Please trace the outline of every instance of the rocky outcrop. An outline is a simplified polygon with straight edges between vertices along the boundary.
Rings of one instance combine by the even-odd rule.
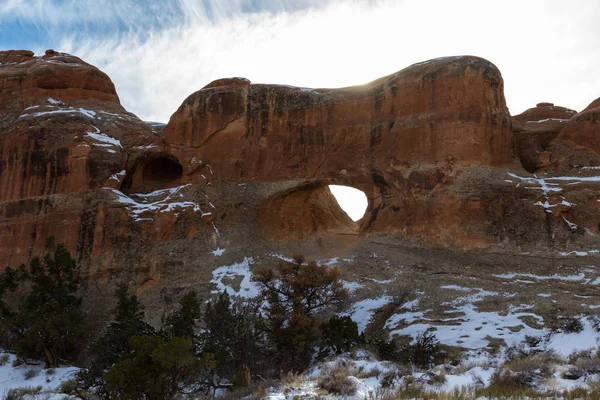
[[[38,57],[29,51],[0,51],[0,265],[15,264],[26,261],[30,255],[42,251],[46,237],[51,235],[68,244],[72,251],[88,252],[83,230],[95,226],[95,221],[89,221],[90,215],[102,214],[100,202],[103,196],[94,191],[106,187],[119,188],[127,170],[129,161],[145,153],[158,136],[151,128],[121,106],[114,85],[106,74],[76,57],[48,50],[44,56]]]
[[[32,52],[22,51],[0,52],[0,181],[0,201],[24,199],[34,197],[83,191],[100,186],[114,174],[126,168],[128,154],[139,153],[156,138],[151,129],[121,106],[114,86],[105,73],[75,57],[49,50],[43,57],[34,57]]]
[[[564,107],[556,106],[552,103],[539,103],[535,108],[531,108],[516,116],[512,117],[512,128],[516,155],[525,169],[530,172],[534,172],[549,165],[550,159],[549,153],[546,150],[550,142],[556,138],[561,131],[566,125],[570,118],[576,114],[576,111],[568,109]]]
[[[218,178],[227,180],[248,179],[268,181],[311,177],[315,178],[339,175],[342,169],[349,174],[379,174],[386,170],[421,163],[444,166],[448,164],[500,166],[510,164],[510,119],[503,95],[503,82],[499,71],[490,63],[477,57],[455,57],[435,60],[414,65],[397,73],[362,86],[339,89],[307,89],[273,85],[251,85],[247,80],[218,80],[190,96],[173,115],[163,134],[165,145],[182,150],[183,157],[210,155]]]
[[[599,220],[598,181],[588,168],[586,180],[574,175],[558,176],[552,167],[568,154],[592,157],[596,152],[593,137],[595,108],[579,113],[546,103],[511,119],[505,104],[502,75],[492,63],[477,57],[450,57],[427,61],[364,85],[338,89],[312,89],[273,85],[256,85],[243,78],[219,79],[189,96],[166,124],[145,123],[122,108],[111,80],[98,69],[73,56],[51,51],[39,58],[26,51],[0,52],[0,265],[16,265],[43,251],[47,235],[67,244],[85,270],[89,289],[114,276],[129,282],[159,307],[193,282],[206,284],[225,250],[232,264],[259,254],[304,253],[311,257],[336,256],[362,244],[384,242],[392,246],[451,249],[457,253],[481,249],[512,255],[526,250],[549,256],[597,244]],[[355,223],[339,208],[327,187],[332,184],[349,186],[362,190],[369,200],[365,216]],[[584,133],[579,138],[571,126],[578,123]],[[539,160],[550,153],[548,164]]]
[[[164,150],[175,155],[186,165],[194,159],[209,160],[217,180],[243,182],[268,182],[297,181],[297,190],[274,194],[264,204],[291,203],[293,199],[304,199],[305,185],[318,189],[330,184],[352,186],[366,192],[370,207],[360,224],[360,232],[378,232],[397,231],[431,240],[429,229],[421,229],[433,208],[438,207],[450,213],[458,212],[441,198],[430,195],[436,187],[438,192],[453,180],[452,175],[462,168],[477,166],[502,167],[511,163],[511,142],[510,119],[504,98],[502,77],[494,65],[478,57],[450,57],[419,63],[399,72],[362,86],[339,89],[310,89],[270,85],[254,85],[240,78],[216,81],[190,96],[174,114],[163,132]],[[304,235],[290,227],[305,226],[304,215],[287,213],[278,223],[271,222],[272,218],[262,218],[263,232],[269,237],[285,240]],[[464,239],[470,242],[488,238],[467,239],[450,227],[447,234],[435,234],[435,243],[455,244]],[[454,200],[454,207],[464,207],[465,203]],[[303,200],[296,206],[302,210]],[[424,205],[434,197],[434,203]],[[337,225],[333,220],[325,224]]]
[[[560,134],[553,145],[553,168],[560,170],[583,167],[595,167],[600,166],[600,99],[597,99],[582,111],[571,118],[562,130]]]

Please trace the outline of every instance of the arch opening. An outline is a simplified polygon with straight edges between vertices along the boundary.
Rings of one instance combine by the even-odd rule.
[[[322,238],[327,237],[337,243],[334,247],[340,245],[354,243],[361,230],[365,216],[368,211],[368,201],[365,193],[357,189],[344,186],[340,187],[335,184],[333,188],[326,182],[314,182],[290,189],[276,194],[264,201],[259,209],[259,217],[263,232],[267,238],[274,241],[287,240],[296,240],[303,241],[311,237],[316,238]],[[344,209],[333,194],[333,190],[337,192],[344,205]]]
[[[355,223],[364,217],[368,204],[368,200],[366,194],[360,190],[352,187],[335,185],[329,185],[329,189],[340,207]]]

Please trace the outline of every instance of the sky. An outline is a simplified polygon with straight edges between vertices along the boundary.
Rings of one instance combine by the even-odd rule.
[[[340,87],[365,83],[397,71],[414,63],[437,57],[457,55],[475,55],[488,59],[501,70],[505,83],[505,94],[511,114],[515,115],[540,102],[551,102],[580,111],[600,95],[600,81],[597,77],[600,62],[600,2],[585,0],[507,0],[494,2],[477,0],[108,0],[0,0],[0,49],[29,49],[40,55],[48,48],[78,56],[107,73],[114,82],[123,105],[144,120],[166,122],[187,96],[215,79],[236,76],[248,78],[255,83],[273,83],[307,87]]]

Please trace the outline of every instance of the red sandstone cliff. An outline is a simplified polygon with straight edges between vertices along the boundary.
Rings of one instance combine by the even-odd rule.
[[[512,254],[525,249],[551,254],[596,243],[598,236],[600,193],[592,169],[574,171],[573,153],[592,165],[598,156],[594,135],[597,130],[596,106],[576,115],[566,108],[543,104],[511,119],[505,103],[501,73],[492,63],[477,57],[448,57],[415,64],[399,72],[361,86],[337,89],[308,89],[274,85],[255,85],[242,78],[220,79],[187,97],[160,134],[121,107],[113,84],[104,73],[75,57],[51,51],[41,58],[26,51],[0,51],[0,265],[17,264],[42,251],[46,236],[53,235],[77,254],[92,283],[116,272],[134,281],[141,292],[160,284],[165,288],[177,287],[186,274],[207,274],[202,265],[209,259],[198,255],[225,244],[242,253],[254,246],[276,249],[286,245],[301,250],[305,243],[316,243],[322,251],[351,246],[366,237],[384,237],[388,241],[426,247],[446,247],[462,250],[491,248]],[[337,206],[326,186],[332,184],[350,185],[365,192],[370,202],[364,218],[355,224]],[[550,175],[531,176],[521,166],[531,171],[545,169]],[[566,171],[572,174],[557,178],[553,174]]]

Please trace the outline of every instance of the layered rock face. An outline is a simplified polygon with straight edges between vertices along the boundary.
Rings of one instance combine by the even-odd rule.
[[[156,140],[158,136],[151,128],[121,106],[114,85],[106,74],[76,57],[48,50],[44,56],[37,57],[28,51],[0,51],[0,265],[14,264],[26,261],[31,255],[42,251],[46,237],[52,235],[69,244],[70,249],[85,252],[85,240],[81,235],[82,227],[90,222],[83,217],[96,207],[92,204],[97,201],[94,189],[110,186],[119,186],[120,172],[126,170],[129,158],[145,152],[147,146]]]
[[[299,191],[304,191],[307,184],[317,188],[332,184],[352,186],[365,192],[369,199],[369,209],[360,224],[361,232],[384,232],[393,231],[447,245],[489,240],[480,235],[470,238],[463,233],[454,237],[455,223],[443,223],[444,218],[464,207],[476,209],[465,199],[457,200],[448,192],[439,197],[431,194],[446,190],[459,169],[475,167],[505,167],[511,163],[511,142],[510,119],[504,98],[502,77],[494,65],[478,57],[451,57],[416,64],[397,73],[362,86],[339,89],[308,89],[271,85],[253,85],[244,79],[219,80],[190,96],[173,116],[163,133],[164,149],[186,162],[195,158],[209,161],[215,172],[215,179],[239,182],[272,182],[295,181]],[[280,239],[304,237],[316,230],[301,221],[305,214],[286,210],[305,207],[305,196],[297,195],[293,189],[273,195],[260,209],[269,209],[261,218],[264,232],[268,237]],[[439,225],[436,234],[423,226],[442,212]],[[274,213],[281,223],[272,222]]]
[[[253,85],[241,78],[215,81],[189,97],[172,117],[163,134],[165,144],[194,155],[210,155],[218,178],[229,180],[259,180],[270,181],[300,178],[335,178],[344,169],[348,175],[363,175],[366,170],[377,173],[414,164],[447,165],[479,165],[502,166],[510,163],[510,119],[503,95],[503,82],[499,71],[490,62],[474,57],[458,57],[435,60],[414,65],[397,73],[362,86],[339,89],[308,89],[271,85]]]
[[[147,124],[122,108],[113,84],[103,72],[73,56],[49,51],[42,58],[25,51],[0,51],[0,266],[18,264],[42,252],[47,235],[66,243],[86,269],[90,287],[116,274],[160,304],[191,280],[207,283],[218,256],[227,247],[232,261],[268,250],[274,254],[296,252],[316,256],[339,253],[376,240],[425,248],[439,247],[457,250],[491,249],[508,255],[528,251],[550,256],[597,244],[599,218],[598,185],[592,169],[578,170],[577,174],[557,174],[573,166],[574,155],[589,154],[587,165],[597,156],[595,106],[575,116],[575,111],[545,103],[511,119],[505,104],[502,75],[492,63],[477,57],[451,57],[422,62],[365,85],[338,89],[310,89],[276,85],[255,85],[242,78],[219,79],[189,96],[164,128],[156,123]],[[354,223],[338,206],[327,186],[333,184],[356,187],[368,196],[366,216]]]
[[[265,195],[258,216],[263,234],[272,240],[295,240],[329,232],[343,232],[346,225],[335,218],[323,222],[323,215],[299,210],[310,209],[311,192],[330,184],[349,185],[364,191],[369,200],[368,209],[358,228],[360,234],[393,234],[400,238],[428,245],[467,248],[485,248],[494,245],[564,245],[582,239],[571,231],[581,221],[595,233],[596,210],[590,197],[579,206],[587,217],[579,219],[570,207],[557,208],[553,201],[563,202],[563,195],[551,200],[541,181],[527,181],[527,174],[512,162],[513,132],[516,154],[524,168],[532,172],[551,162],[546,149],[576,112],[550,103],[542,103],[511,120],[504,100],[502,76],[493,64],[476,57],[450,57],[416,64],[397,73],[362,86],[342,89],[311,89],[253,84],[241,78],[221,79],[190,96],[173,116],[163,133],[164,151],[175,155],[181,160],[201,159],[211,163],[217,180],[254,183],[289,182],[281,191]],[[525,181],[538,189],[525,188]],[[570,226],[564,221],[577,220]],[[323,201],[324,210],[331,207]]]
[[[581,112],[569,120],[569,124],[562,130],[560,140],[568,140],[592,150],[597,153],[600,153],[600,138],[598,134],[599,132],[600,118],[600,98],[593,102]]]

